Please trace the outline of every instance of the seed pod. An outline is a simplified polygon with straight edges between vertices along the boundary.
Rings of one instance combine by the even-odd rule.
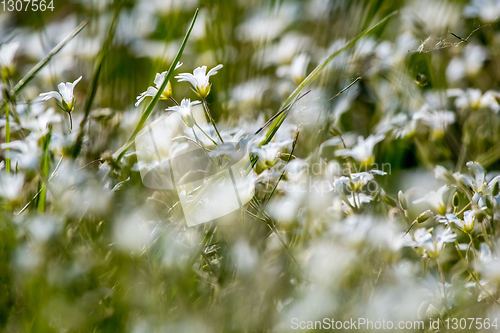
[[[456,192],[453,197],[453,201],[452,203],[455,208],[457,208],[459,206],[460,200],[458,193],[459,192]]]
[[[495,182],[492,188],[491,192],[492,196],[497,196],[500,192],[500,186],[498,181],[495,181]]]
[[[434,216],[433,212],[429,210],[426,210],[418,216],[416,220],[418,224],[419,223],[422,223],[426,221],[430,218]]]
[[[380,192],[383,201],[387,204],[393,207],[396,207],[397,205],[397,204],[396,200],[386,194],[384,190],[381,190],[381,194]]]
[[[408,208],[408,203],[406,198],[402,191],[399,191],[398,194],[398,198],[399,204],[403,210],[407,210]]]

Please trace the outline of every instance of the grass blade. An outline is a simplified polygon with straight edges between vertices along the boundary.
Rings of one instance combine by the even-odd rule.
[[[83,30],[88,23],[90,19],[87,19],[78,26],[63,40],[55,47],[51,51],[47,56],[36,64],[16,85],[12,91],[11,96],[14,96],[18,94],[34,77],[52,58],[54,56],[71,40]]]
[[[113,154],[113,158],[119,161],[123,156],[129,147],[133,142],[135,138],[143,126],[158,102],[162,93],[166,87],[172,76],[175,68],[181,57],[188,40],[197,18],[198,14],[198,8],[195,13],[189,28],[185,36],[181,46],[178,52],[167,73],[163,83],[161,87],[159,88],[157,93],[143,113],[134,131],[129,139],[126,144],[119,149]]]
[[[15,98],[21,91],[36,75],[64,46],[83,30],[90,20],[88,18],[79,25],[63,40],[50,51],[45,58],[42,59],[16,84],[12,91],[10,91],[9,95],[0,107],[0,110],[4,108],[9,100],[15,100]],[[13,108],[13,115],[16,121],[19,122],[19,118],[17,113]]]
[[[352,46],[361,38],[371,33],[384,24],[391,18],[399,12],[396,11],[388,15],[374,26],[364,31],[346,44],[345,46],[338,50],[334,52],[330,55],[321,63],[303,80],[282,105],[282,108],[291,103],[300,93],[306,86],[312,82],[319,76],[322,71],[336,56],[345,51]],[[270,142],[281,125],[285,119],[289,112],[290,108],[289,108],[278,117],[274,121],[270,127],[266,135],[265,139],[261,142],[261,146],[266,144]]]
[[[96,95],[99,77],[101,72],[103,62],[107,55],[114,37],[119,14],[120,13],[121,5],[116,5],[115,11],[109,30],[107,38],[104,42],[102,47],[96,60],[93,72],[89,91],[90,91],[85,102],[84,113],[84,117],[80,123],[79,130],[75,144],[73,148],[72,154],[75,159],[80,152],[83,140],[84,132],[84,128],[90,114],[91,107]]]

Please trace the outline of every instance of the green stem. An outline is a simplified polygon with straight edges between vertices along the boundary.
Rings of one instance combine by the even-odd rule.
[[[6,113],[5,111],[6,117],[6,124],[5,128],[6,132],[5,137],[5,143],[10,143],[10,129],[9,110],[8,103],[6,103],[5,107]],[[6,148],[5,151],[5,155],[6,173],[10,173],[11,162],[10,157],[10,148]]]
[[[202,129],[196,122],[195,125],[209,140],[210,138],[210,142],[211,140],[213,144],[217,146],[217,143]]]
[[[49,169],[49,148],[51,136],[51,127],[49,127],[49,131],[44,140],[44,145],[42,165],[41,170],[42,168],[42,174],[44,178],[47,178]],[[46,184],[41,183],[40,197],[38,203],[38,208],[39,212],[43,213],[45,212],[46,204],[46,192],[47,188]]]
[[[211,115],[205,98],[203,98],[203,106],[207,117],[212,124],[221,142],[224,143],[224,142],[219,132],[214,120]]]

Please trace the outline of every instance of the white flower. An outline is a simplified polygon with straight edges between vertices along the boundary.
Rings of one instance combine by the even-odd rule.
[[[456,236],[450,228],[443,229],[438,227],[433,231],[430,229],[417,229],[414,234],[415,241],[410,240],[408,234],[406,237],[405,246],[418,247],[425,249],[429,257],[433,258],[437,257],[444,247],[445,243],[455,241]]]
[[[272,168],[276,164],[278,152],[285,146],[291,143],[294,140],[286,140],[279,142],[271,142],[261,147],[256,147],[254,146],[250,147],[250,151],[254,154],[258,156],[258,165],[261,169],[261,171]]]
[[[422,198],[417,200],[413,201],[414,205],[422,202],[426,202],[430,204],[436,211],[438,214],[443,215],[446,213],[446,206],[444,203],[443,196],[448,189],[448,185],[443,185],[436,191],[432,191],[430,192]]]
[[[14,59],[15,54],[17,51],[19,47],[19,42],[11,42],[13,43],[3,44],[0,47],[0,69],[8,71],[4,73],[1,74],[10,74],[10,71],[13,69],[14,65],[13,61]]]
[[[462,230],[467,233],[469,233],[473,230],[474,226],[474,222],[475,218],[471,210],[469,210],[464,212],[464,216],[463,220],[460,220],[456,215],[452,214],[447,214],[442,218],[441,218],[439,222],[446,224],[453,223],[459,227]]]
[[[146,91],[142,93],[137,97],[137,101],[134,106],[138,106],[146,97],[154,97],[164,82],[167,72],[168,71],[156,74],[154,81],[156,88],[150,86]],[[160,99],[167,100],[172,96],[172,90],[170,82],[168,82],[165,88],[160,97]],[[178,63],[174,69],[178,69],[184,63]]]
[[[342,149],[337,151],[336,154],[338,156],[342,156],[344,157],[349,156],[354,158],[358,161],[365,165],[372,164],[374,162],[373,151],[375,145],[384,139],[384,135],[371,135],[365,139],[361,136],[358,137],[357,144],[354,148],[350,149]]]
[[[281,77],[288,75],[293,79],[296,84],[298,84],[306,77],[307,71],[307,67],[310,61],[310,57],[306,54],[302,53],[294,57],[290,66],[280,66],[277,70],[277,75]]]
[[[500,110],[500,106],[497,100],[500,96],[499,92],[490,90],[482,94],[480,89],[467,88],[467,90],[457,89],[447,89],[447,97],[456,97],[454,104],[457,108],[462,110],[467,109],[473,109],[490,108],[493,112],[498,113]]]
[[[178,106],[173,106],[166,109],[168,111],[173,111],[179,113],[179,114],[186,125],[190,128],[192,128],[195,124],[195,119],[192,113],[192,106],[199,104],[200,104],[200,101],[195,101],[191,102],[190,99],[183,99],[180,105]]]
[[[216,72],[224,66],[220,64],[208,71],[208,75],[206,72],[207,70],[207,66],[197,67],[193,72],[193,74],[187,73],[182,73],[175,77],[179,82],[186,81],[190,83],[195,89],[197,93],[201,98],[205,98],[210,93],[211,85],[209,82],[209,77],[218,73]]]
[[[334,181],[334,186],[339,192],[344,184],[353,191],[357,191],[361,190],[363,186],[367,185],[370,182],[374,180],[373,173],[380,175],[386,175],[386,173],[382,171],[376,170],[371,170],[367,172],[354,173],[350,174],[350,177],[343,176],[335,180]]]
[[[10,174],[6,174],[0,167],[0,197],[4,198],[10,201],[17,199],[21,194],[21,190],[24,183],[24,176],[22,173]]]
[[[43,100],[48,100],[51,98],[56,98],[62,105],[63,110],[67,112],[71,112],[74,108],[74,96],[73,92],[76,85],[82,78],[81,76],[71,84],[71,82],[61,83],[58,86],[59,92],[53,91],[48,92],[40,94]]]
[[[38,143],[40,138],[36,133],[32,132],[31,134],[27,136],[24,140],[19,140],[13,141],[9,143],[4,143],[0,144],[0,148],[3,149],[10,148],[11,150],[10,155],[12,159],[16,161],[20,168],[25,169],[35,169],[37,165],[40,154]]]
[[[448,125],[455,122],[455,115],[453,112],[444,110],[434,111],[436,110],[429,110],[428,106],[424,106],[423,108],[414,114],[412,120],[414,121],[421,120],[427,125],[431,128],[433,136],[435,139],[443,136],[445,132]]]

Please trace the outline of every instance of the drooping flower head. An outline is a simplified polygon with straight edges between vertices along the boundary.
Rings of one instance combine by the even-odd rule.
[[[142,93],[137,97],[137,101],[134,106],[138,106],[146,97],[154,97],[164,82],[167,72],[167,71],[161,73],[157,73],[154,80],[155,87],[150,86],[146,91]],[[160,97],[161,100],[169,100],[172,95],[172,90],[170,82],[168,82],[165,88]],[[178,63],[174,69],[178,69],[184,63]]]
[[[44,100],[48,100],[51,98],[56,98],[61,104],[61,108],[69,113],[73,111],[75,99],[74,98],[74,88],[78,82],[82,79],[82,75],[72,83],[71,82],[61,83],[58,86],[59,92],[55,91],[51,91],[46,93],[41,93],[40,96]]]
[[[193,74],[187,73],[182,73],[175,77],[180,82],[186,81],[190,83],[193,87],[198,95],[202,98],[207,97],[210,92],[211,88],[211,84],[209,82],[209,77],[218,73],[216,72],[224,66],[220,64],[213,68],[206,74],[207,66],[197,67],[193,72]]]
[[[193,115],[192,114],[192,106],[199,104],[200,104],[200,101],[195,101],[191,102],[190,99],[183,99],[180,105],[167,108],[166,110],[176,112],[180,114],[181,118],[188,127],[191,128],[195,125],[195,119]]]
[[[11,42],[13,43],[4,44],[0,46],[0,68],[2,77],[8,77],[12,74],[14,67],[14,57],[19,47],[19,42]]]

